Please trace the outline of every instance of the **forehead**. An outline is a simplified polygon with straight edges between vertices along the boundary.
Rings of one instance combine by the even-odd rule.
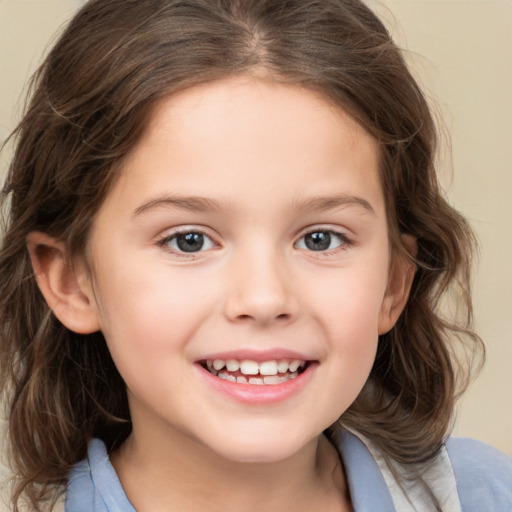
[[[180,194],[208,196],[212,194],[224,195],[227,202],[232,201],[242,191],[261,201],[269,201],[271,192],[277,190],[285,191],[294,202],[300,201],[303,195],[316,196],[329,196],[336,192],[328,190],[338,184],[344,189],[339,192],[350,194],[366,189],[368,200],[378,208],[384,207],[379,175],[379,154],[378,145],[374,138],[343,110],[310,89],[244,76],[240,76],[192,87],[169,96],[156,104],[142,137],[124,162],[121,177],[125,189],[130,188],[139,195],[152,195],[160,187],[178,190]]]
[[[331,131],[341,131],[346,146],[350,146],[360,141],[371,145],[378,149],[377,141],[352,117],[332,100],[319,92],[310,88],[246,75],[241,75],[190,87],[168,96],[155,104],[143,135],[139,144],[148,144],[162,136],[167,137],[171,132],[175,137],[180,133],[171,131],[179,125],[180,131],[191,130],[195,137],[199,137],[206,141],[215,133],[219,133],[223,130],[235,130],[242,136],[268,143],[270,138],[265,136],[271,134],[268,127],[273,126],[275,131],[281,130],[281,137],[272,140],[278,145],[288,142],[288,135],[293,135],[297,142],[300,136],[312,145],[319,139],[312,134],[329,136]]]

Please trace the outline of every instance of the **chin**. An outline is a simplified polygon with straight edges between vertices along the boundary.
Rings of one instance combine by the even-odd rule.
[[[282,432],[277,435],[260,434],[252,432],[250,433],[238,433],[231,436],[224,442],[219,438],[215,439],[212,443],[208,443],[209,448],[218,455],[227,460],[238,463],[251,464],[271,464],[283,461],[291,457],[301,451],[310,442],[318,436],[308,437],[290,436],[290,432]]]

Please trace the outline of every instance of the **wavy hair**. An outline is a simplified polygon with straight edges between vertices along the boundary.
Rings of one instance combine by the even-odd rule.
[[[88,440],[99,436],[111,451],[131,432],[125,386],[109,354],[101,332],[83,336],[67,330],[52,314],[37,287],[26,246],[26,235],[36,229],[64,241],[72,256],[83,255],[93,219],[121,168],[123,160],[141,137],[156,101],[186,87],[240,74],[263,74],[272,80],[313,89],[352,115],[379,142],[382,179],[392,246],[396,254],[412,259],[401,243],[401,232],[414,236],[417,242],[416,272],[409,301],[395,327],[380,338],[375,363],[364,389],[339,421],[360,431],[398,462],[420,462],[436,454],[448,432],[456,398],[468,381],[467,355],[481,349],[481,341],[471,330],[470,269],[475,242],[467,222],[444,199],[435,174],[436,128],[425,98],[407,68],[403,56],[378,18],[360,0],[91,0],[72,19],[33,78],[26,113],[11,138],[16,146],[2,194],[5,227],[0,253],[0,355],[1,387],[8,405],[10,456],[19,479],[13,496],[14,509],[24,495],[34,510],[40,510],[43,499],[65,484],[70,467],[86,456]],[[451,317],[441,314],[440,300],[449,290],[465,314]],[[464,344],[466,353],[455,349]]]

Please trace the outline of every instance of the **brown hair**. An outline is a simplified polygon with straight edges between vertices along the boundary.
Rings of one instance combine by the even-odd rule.
[[[481,342],[469,329],[471,317],[469,270],[474,240],[466,221],[441,197],[435,171],[436,130],[426,102],[384,26],[360,0],[93,0],[85,5],[67,27],[33,79],[31,99],[21,123],[13,135],[16,147],[2,197],[7,223],[0,255],[0,353],[2,384],[9,406],[9,432],[13,463],[20,478],[14,498],[15,505],[24,493],[36,511],[53,486],[64,485],[70,468],[86,455],[88,441],[95,436],[104,440],[109,451],[119,445],[130,432],[129,413],[124,384],[111,359],[101,332],[83,336],[67,330],[52,314],[37,287],[26,246],[26,234],[37,229],[64,241],[72,256],[84,253],[89,228],[125,157],[141,136],[156,100],[186,87],[241,73],[262,73],[274,80],[311,88],[346,110],[378,140],[381,150],[381,168],[393,249],[408,258],[399,233],[409,233],[417,239],[416,273],[410,299],[396,326],[380,339],[376,360],[369,379],[357,400],[342,417],[342,422],[359,430],[399,462],[418,462],[429,458],[439,449],[448,430],[457,393],[468,381],[453,353],[456,340],[470,339],[470,354]],[[448,289],[453,289],[467,315],[462,320],[442,318],[438,302]]]

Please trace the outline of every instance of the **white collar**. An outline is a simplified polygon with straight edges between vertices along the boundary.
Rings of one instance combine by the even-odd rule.
[[[443,512],[461,512],[461,507],[457,491],[455,478],[450,460],[444,445],[436,456],[427,462],[403,465],[386,457],[376,444],[358,432],[343,426],[347,430],[361,441],[366,447],[372,456],[382,474],[390,493],[397,512],[431,512],[436,509],[436,505],[432,497],[434,497]]]

